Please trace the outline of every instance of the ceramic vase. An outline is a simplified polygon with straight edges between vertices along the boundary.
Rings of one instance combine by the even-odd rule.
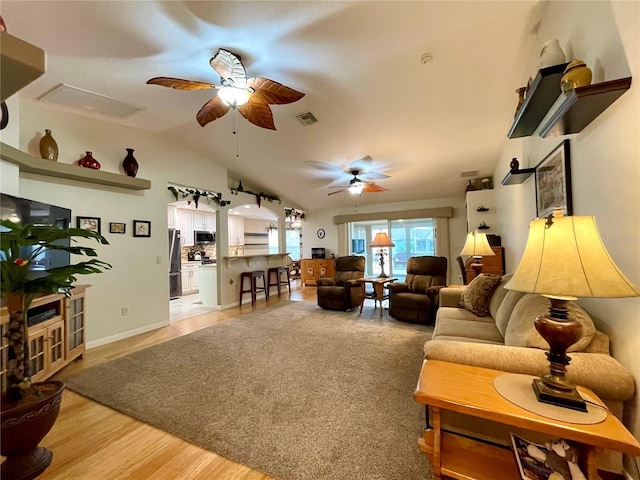
[[[133,154],[134,149],[130,148],[126,148],[127,154],[123,162],[123,168],[126,174],[131,177],[135,177],[137,173],[139,165]]]
[[[542,47],[538,63],[538,67],[539,69],[561,64],[565,62],[565,55],[559,43],[559,39],[554,39],[545,43]]]
[[[575,59],[567,67],[561,80],[561,88],[563,92],[568,92],[576,88],[576,87],[587,86],[591,84],[592,77],[592,73],[591,71],[582,60]]]
[[[82,159],[78,160],[78,165],[85,168],[89,168],[97,170],[99,170],[101,167],[100,163],[92,156],[92,152],[88,151],[87,151],[85,156]]]
[[[57,143],[51,134],[51,130],[45,128],[45,135],[40,139],[39,146],[40,154],[42,158],[53,161],[57,161],[58,157],[58,147]]]

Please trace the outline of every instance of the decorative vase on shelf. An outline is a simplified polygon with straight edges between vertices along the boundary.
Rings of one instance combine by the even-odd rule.
[[[559,43],[559,39],[554,39],[546,42],[543,46],[541,50],[539,59],[538,64],[539,69],[561,64],[565,63],[565,55]]]
[[[53,161],[57,161],[58,157],[58,147],[57,143],[51,134],[51,130],[45,128],[45,135],[40,139],[39,146],[40,153],[42,158]]]
[[[131,177],[135,177],[137,173],[139,165],[133,154],[134,149],[130,148],[126,148],[127,154],[123,161],[123,168],[126,174]]]
[[[587,86],[591,84],[592,77],[592,73],[591,71],[582,60],[574,59],[566,68],[563,76],[561,79],[561,88],[563,92],[568,92],[578,87]]]
[[[78,164],[80,167],[89,168],[97,170],[99,170],[101,167],[100,163],[92,156],[92,152],[88,151],[87,151],[85,156],[79,160],[78,159]]]

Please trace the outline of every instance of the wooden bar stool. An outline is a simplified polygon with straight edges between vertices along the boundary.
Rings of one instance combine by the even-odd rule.
[[[242,272],[240,278],[240,293],[239,306],[241,306],[244,293],[251,293],[251,302],[252,306],[255,305],[257,294],[260,291],[264,291],[266,299],[268,300],[269,294],[265,279],[265,272],[261,270],[246,272]],[[245,279],[249,279],[249,288],[245,290]],[[257,285],[257,280],[258,278],[262,279],[262,286]]]
[[[273,267],[268,269],[268,289],[273,286],[277,287],[278,296],[281,296],[281,285],[287,285],[289,293],[291,295],[290,283],[289,268],[285,266],[280,267]],[[285,278],[282,276],[285,275]]]

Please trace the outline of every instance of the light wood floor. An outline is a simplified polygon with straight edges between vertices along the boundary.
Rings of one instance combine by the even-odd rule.
[[[82,480],[144,480],[148,479],[159,480],[197,479],[218,480],[263,480],[272,478],[257,471],[224,458],[101,405],[67,390],[63,394],[62,406],[57,422],[40,444],[53,451],[53,463],[37,480],[65,479]],[[63,380],[67,376],[90,367],[227,320],[241,314],[266,307],[267,303],[262,298],[253,308],[249,302],[241,307],[207,313],[173,323],[166,327],[86,351],[84,358],[69,365],[54,377]],[[270,296],[269,305],[288,299],[316,302],[316,287],[300,288],[298,279],[292,286],[292,294],[285,293],[279,298],[275,295]]]

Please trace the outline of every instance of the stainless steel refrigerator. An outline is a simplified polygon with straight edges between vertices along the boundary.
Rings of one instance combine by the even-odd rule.
[[[176,229],[170,228],[169,231],[169,270],[170,292],[170,300],[182,296],[181,273],[181,254],[180,247],[181,243],[180,238],[180,231]]]

